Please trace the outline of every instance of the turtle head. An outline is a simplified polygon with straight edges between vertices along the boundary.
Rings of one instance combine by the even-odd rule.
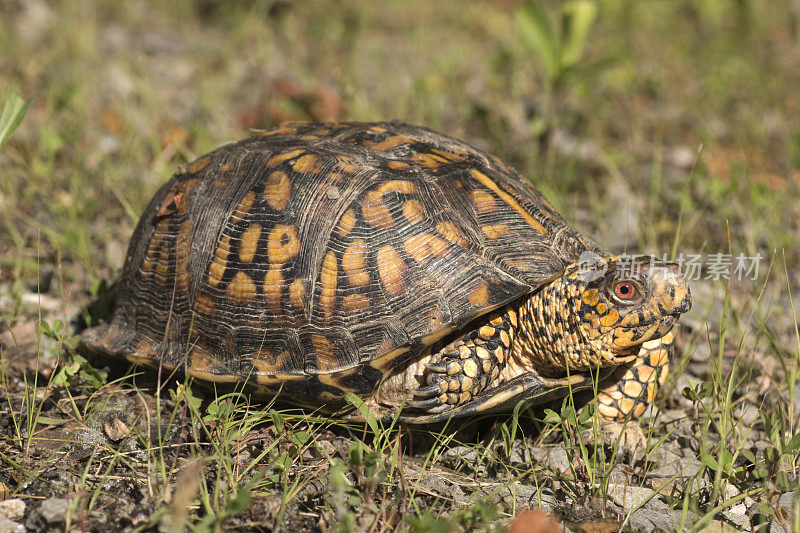
[[[677,264],[660,261],[647,257],[632,260],[591,254],[580,261],[567,266],[562,276],[542,287],[521,305],[520,334],[514,342],[514,357],[523,367],[541,374],[562,375],[565,370],[583,371],[600,366],[614,366],[629,362],[637,356],[642,343],[665,336],[675,324],[679,316],[691,308],[689,287]]]
[[[571,287],[573,318],[577,320],[583,336],[602,351],[604,359],[611,359],[616,355],[624,355],[648,340],[660,338],[671,330],[680,315],[691,308],[691,299],[688,284],[676,263],[660,261],[650,257],[625,258],[596,256],[569,266],[565,275],[566,286]]]

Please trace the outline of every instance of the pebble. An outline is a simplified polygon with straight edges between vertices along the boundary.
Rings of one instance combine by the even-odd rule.
[[[70,501],[60,498],[52,498],[42,501],[38,508],[33,511],[26,523],[27,528],[34,531],[54,531],[63,530],[67,522],[70,510]]]
[[[26,506],[24,501],[15,497],[14,499],[8,499],[0,502],[0,518],[16,520],[20,519],[24,514]]]
[[[626,510],[633,510],[645,505],[651,510],[658,509],[668,509],[670,506],[661,500],[656,492],[648,488],[615,484],[608,484],[607,497],[612,498],[615,502]]]
[[[0,533],[25,533],[27,530],[23,525],[6,518],[0,518]]]

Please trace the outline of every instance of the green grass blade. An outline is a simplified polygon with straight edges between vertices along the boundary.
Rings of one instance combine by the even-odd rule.
[[[588,39],[589,33],[597,17],[597,6],[593,0],[574,0],[565,4],[562,9],[562,50],[561,59],[564,69],[569,68],[577,64],[581,59]]]
[[[15,93],[12,92],[6,100],[0,120],[0,148],[2,148],[21,123],[32,100],[24,100]]]
[[[558,76],[560,68],[560,46],[547,14],[536,1],[530,1],[518,10],[516,19],[519,32],[527,46],[540,57],[547,74],[550,80]]]

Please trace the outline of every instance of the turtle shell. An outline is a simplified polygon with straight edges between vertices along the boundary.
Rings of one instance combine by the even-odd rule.
[[[594,243],[575,232],[533,186],[499,160],[467,144],[421,127],[395,123],[356,123],[287,124],[209,153],[182,168],[158,191],[143,214],[130,243],[111,320],[84,332],[83,350],[154,367],[182,370],[200,379],[218,382],[246,382],[267,393],[281,391],[307,403],[340,398],[345,390],[367,395],[383,377],[421,353],[430,345],[487,312],[531,292],[557,276],[586,249],[599,251]]]

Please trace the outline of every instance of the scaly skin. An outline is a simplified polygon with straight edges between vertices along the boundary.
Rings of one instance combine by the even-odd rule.
[[[423,378],[426,385],[416,390],[409,406],[435,413],[468,403],[479,394],[490,393],[492,388],[525,374],[556,378],[600,368],[619,367],[601,386],[597,400],[601,415],[611,420],[640,416],[654,397],[656,388],[665,381],[673,338],[670,332],[679,315],[692,307],[688,286],[675,264],[644,261],[626,264],[614,257],[569,265],[563,276],[545,286],[528,298],[489,315],[487,325],[469,332],[437,353],[426,363]],[[501,333],[508,342],[499,342]]]

